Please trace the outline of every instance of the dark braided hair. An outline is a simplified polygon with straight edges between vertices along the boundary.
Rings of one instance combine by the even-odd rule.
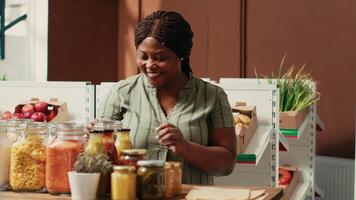
[[[193,33],[189,24],[179,13],[172,11],[156,11],[146,17],[141,21],[137,24],[135,31],[135,45],[137,49],[143,40],[148,37],[152,37],[163,44],[165,46],[173,51],[182,59],[182,63],[181,68],[184,73],[188,75],[192,72],[189,61],[190,52],[191,53]]]

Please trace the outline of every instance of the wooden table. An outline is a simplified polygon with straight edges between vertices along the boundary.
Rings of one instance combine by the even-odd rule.
[[[16,192],[6,191],[4,192],[0,192],[0,199],[3,200],[71,200],[71,196],[65,196],[51,195],[47,193],[34,193]],[[255,189],[266,189],[266,190],[269,195],[264,199],[267,200],[276,200],[281,199],[283,194],[283,190],[281,188],[259,187],[255,187],[251,188],[247,187],[239,187],[236,186],[232,187],[223,187],[226,188],[234,188]],[[182,189],[182,194],[172,199],[175,200],[184,200],[187,193],[194,187],[198,187],[200,186],[188,185],[183,184]],[[218,187],[216,186],[210,186],[213,187]]]

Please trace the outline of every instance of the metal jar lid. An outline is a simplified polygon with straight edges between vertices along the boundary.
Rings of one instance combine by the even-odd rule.
[[[147,155],[147,150],[145,149],[123,149],[125,150],[120,150],[121,154],[130,155]]]
[[[165,163],[163,160],[141,160],[137,162],[137,165],[140,166],[156,166],[163,167]]]

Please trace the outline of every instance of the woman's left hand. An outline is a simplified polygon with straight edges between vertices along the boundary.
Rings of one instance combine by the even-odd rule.
[[[180,154],[185,148],[188,144],[188,141],[184,139],[183,135],[180,129],[173,125],[169,123],[164,123],[159,126],[155,129],[157,132],[157,136],[156,136],[160,144],[166,146],[176,154]]]

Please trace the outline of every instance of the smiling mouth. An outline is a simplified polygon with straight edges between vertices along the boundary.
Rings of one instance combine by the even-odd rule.
[[[148,72],[146,73],[148,77],[148,78],[152,79],[156,78],[162,74],[160,73],[156,73]]]

